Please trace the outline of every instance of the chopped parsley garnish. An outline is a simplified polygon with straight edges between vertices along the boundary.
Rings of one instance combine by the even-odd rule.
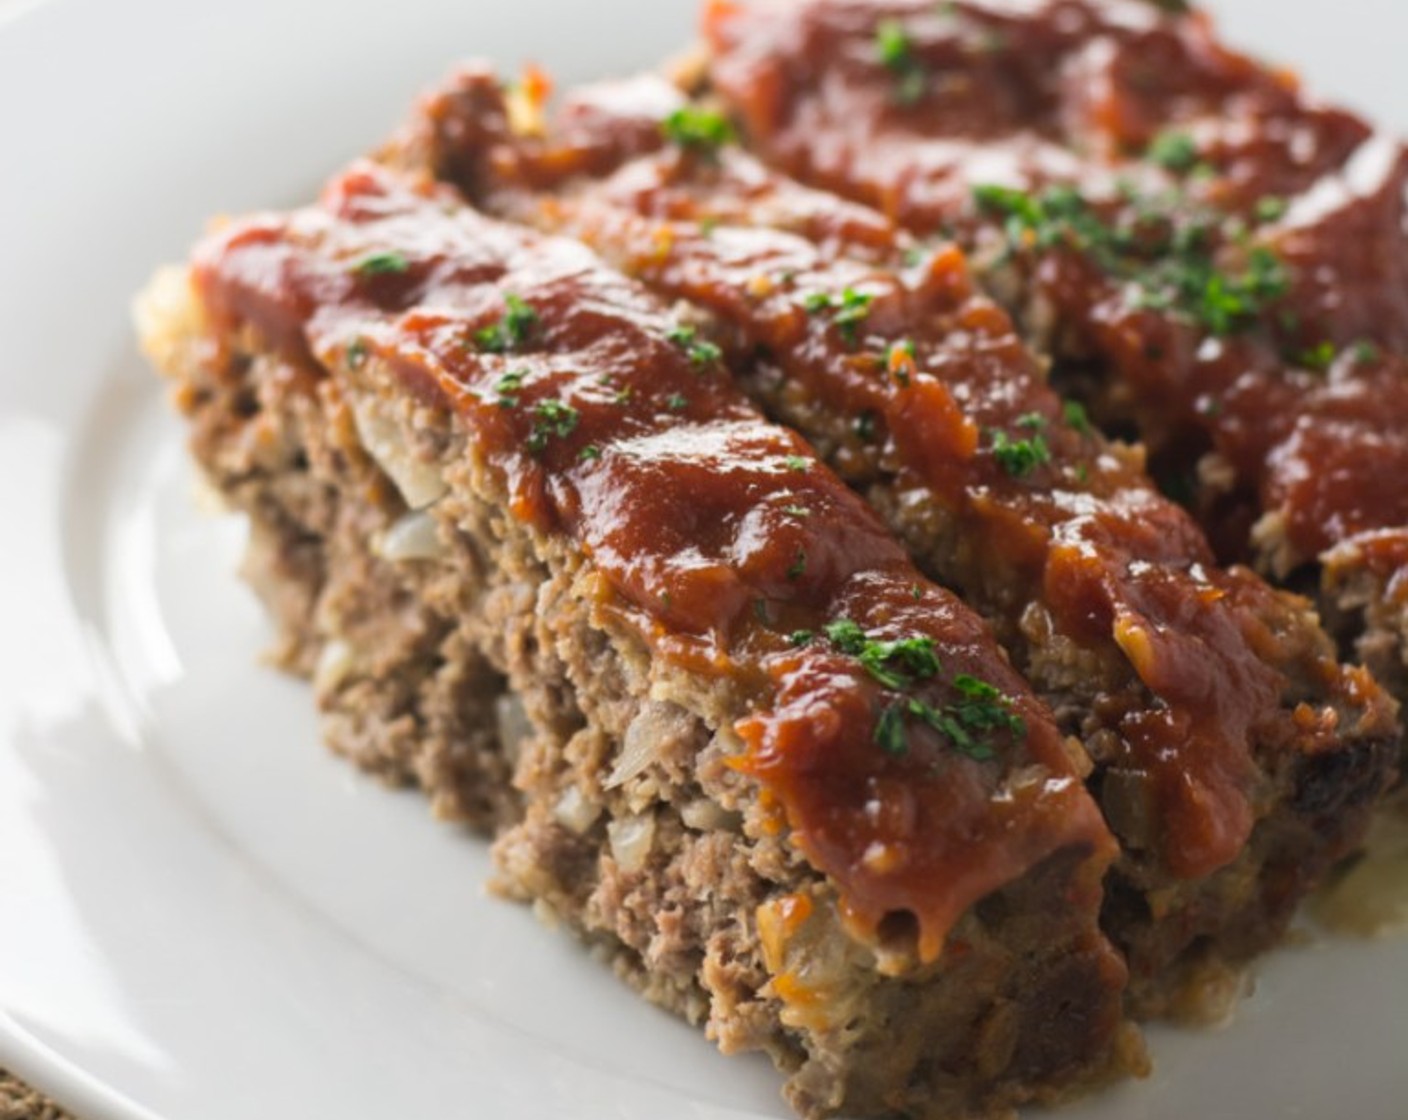
[[[602,454],[601,449],[595,444],[589,444],[581,449],[578,455],[579,461],[588,461],[599,460]]]
[[[922,65],[915,55],[913,41],[901,23],[893,19],[884,19],[877,26],[875,41],[877,54],[881,63],[895,78],[894,97],[900,105],[913,105],[924,96],[927,83],[926,75]]]
[[[808,294],[803,301],[803,308],[813,315],[828,310],[833,311],[832,322],[848,345],[854,346],[858,340],[858,332],[868,316],[869,308],[875,297],[873,294],[859,292],[848,286],[838,299],[829,293],[815,292]]]
[[[798,549],[792,564],[788,569],[786,573],[787,578],[792,581],[798,580],[805,574],[807,565],[807,552],[803,549]]]
[[[1378,361],[1381,355],[1380,349],[1373,341],[1361,340],[1354,345],[1353,354],[1355,362],[1361,365],[1370,365]]]
[[[516,408],[520,400],[514,394],[521,389],[527,370],[516,370],[505,373],[495,384],[495,388],[499,395],[496,402],[501,408]]]
[[[1015,422],[1016,427],[1034,431],[1041,431],[1046,427],[1048,422],[1044,416],[1036,412],[1029,412],[1019,416]]]
[[[476,331],[474,337],[475,343],[480,350],[492,353],[503,353],[520,348],[527,340],[539,317],[537,312],[517,295],[506,293],[504,299],[506,309],[502,318],[496,323]]]
[[[783,512],[789,516],[799,519],[804,519],[811,516],[812,511],[807,507],[793,504],[785,507]]]
[[[945,737],[958,752],[976,761],[990,761],[996,756],[990,737],[995,733],[1007,732],[1020,739],[1026,732],[1025,721],[1010,710],[1007,699],[992,685],[967,675],[960,675],[952,682],[960,698],[942,707],[937,707],[921,699],[912,697],[900,698],[882,711],[874,732],[875,742],[888,754],[902,756],[909,750],[905,722],[907,718],[921,722]]]
[[[733,141],[735,131],[726,116],[719,112],[695,106],[683,106],[670,113],[661,124],[662,133],[666,139],[685,148],[713,155],[721,147]]]
[[[1258,221],[1265,223],[1275,222],[1285,215],[1288,205],[1285,199],[1275,196],[1265,196],[1258,201],[1255,208],[1255,215]]]
[[[995,459],[1008,475],[1015,478],[1024,478],[1051,461],[1050,449],[1043,435],[1038,432],[1030,438],[1014,439],[1006,431],[994,430],[991,434],[991,448]]]
[[[1171,130],[1160,134],[1150,143],[1145,156],[1152,162],[1170,171],[1177,173],[1189,172],[1197,163],[1199,158],[1198,145],[1188,133]]]
[[[678,393],[674,393],[667,398],[666,405],[672,411],[684,411],[688,406],[688,399],[682,394]]]
[[[1333,342],[1325,340],[1299,354],[1299,361],[1305,368],[1320,372],[1327,371],[1334,362],[1337,352]]]
[[[698,337],[698,328],[691,325],[682,325],[672,329],[667,335],[667,340],[674,344],[684,351],[692,363],[697,366],[708,366],[719,362],[723,356],[721,348],[713,342]]]
[[[797,472],[804,472],[808,470],[810,465],[810,461],[804,457],[798,456],[787,456],[784,460],[784,464],[789,470]]]
[[[1082,435],[1089,435],[1092,429],[1087,411],[1084,405],[1078,401],[1068,400],[1063,403],[1063,417],[1067,425]]]
[[[370,348],[365,339],[359,337],[353,340],[347,347],[345,353],[345,358],[348,368],[354,371],[360,369],[365,363],[370,355]]]
[[[901,756],[908,752],[907,720],[917,720],[944,736],[960,752],[979,761],[995,757],[989,738],[993,733],[1008,732],[1019,737],[1025,734],[1025,722],[1011,711],[1008,699],[993,685],[967,674],[958,674],[950,684],[956,696],[941,708],[914,696],[901,696],[884,708],[877,719],[873,740],[888,754]],[[926,636],[883,641],[871,637],[856,623],[845,618],[825,626],[824,634],[836,650],[857,660],[870,676],[886,689],[900,692],[938,675],[942,670],[933,639]],[[809,630],[794,633],[793,644],[805,644],[814,638]]]
[[[849,620],[840,620],[827,626],[824,631],[834,647],[841,652],[856,658],[872,677],[887,688],[902,689],[918,681],[934,677],[941,669],[932,638],[913,638],[890,641],[880,641],[869,638],[857,624]]]
[[[353,270],[361,277],[403,274],[409,270],[410,262],[404,254],[394,251],[386,251],[371,254],[361,259],[353,266]]]
[[[1263,245],[1241,250],[1244,260],[1239,270],[1222,267],[1217,258],[1219,241],[1240,246],[1247,234],[1235,219],[1191,204],[1174,194],[1140,198],[1127,190],[1128,213],[1106,221],[1071,187],[1053,187],[1038,195],[995,185],[976,188],[974,198],[981,210],[1004,218],[1008,241],[1015,250],[1070,248],[1086,254],[1109,276],[1129,283],[1134,306],[1183,313],[1217,336],[1225,336],[1254,325],[1258,317],[1289,290],[1287,270],[1275,253]]]
[[[526,443],[528,449],[532,454],[537,454],[544,450],[552,438],[565,438],[575,430],[579,422],[579,414],[575,408],[556,400],[545,400],[537,403],[533,410],[535,421],[533,429]]]
[[[904,719],[905,701],[897,701],[884,709],[878,718],[874,733],[874,742],[887,754],[898,757],[908,754],[908,737]]]
[[[859,439],[868,443],[874,441],[877,433],[877,417],[875,412],[868,410],[861,413],[854,422],[854,431]]]
[[[994,685],[965,674],[954,677],[953,686],[959,698],[941,708],[936,708],[918,699],[902,701],[906,714],[923,722],[947,738],[960,753],[979,761],[987,761],[995,757],[989,737],[994,733],[1008,732],[1019,738],[1025,735],[1026,727],[1023,719],[1011,711],[1006,698]]]
[[[815,636],[814,632],[810,630],[801,629],[792,632],[789,636],[789,642],[795,646],[803,646],[809,644]]]

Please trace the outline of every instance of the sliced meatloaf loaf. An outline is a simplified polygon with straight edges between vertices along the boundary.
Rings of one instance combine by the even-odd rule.
[[[1130,959],[1132,1009],[1141,1014],[1220,1015],[1230,973],[1281,936],[1298,900],[1361,838],[1374,800],[1389,781],[1396,742],[1392,704],[1363,669],[1343,668],[1305,600],[1273,590],[1245,569],[1221,569],[1193,519],[1153,487],[1137,450],[1110,442],[1055,394],[1004,312],[973,288],[962,253],[952,245],[920,246],[879,214],[784,180],[729,142],[726,122],[649,79],[588,92],[569,100],[555,121],[526,133],[514,127],[500,82],[471,69],[426,103],[385,158],[428,168],[495,212],[584,240],[618,267],[680,305],[682,350],[716,349],[743,373],[748,393],[775,417],[801,431],[890,523],[927,575],[957,589],[980,611],[1089,758],[1091,788],[1122,845],[1106,891],[1105,926]]]
[[[1080,776],[1081,757],[969,607],[918,573],[900,543],[794,432],[766,421],[735,384],[735,361],[708,345],[668,302],[604,265],[587,247],[486,219],[446,188],[362,163],[333,181],[315,207],[234,221],[203,242],[189,271],[170,276],[144,310],[147,349],[173,380],[203,470],[254,525],[252,567],[283,626],[287,663],[316,674],[331,743],[371,767],[420,781],[446,809],[493,827],[503,885],[560,917],[654,1000],[702,1023],[725,1050],[764,1049],[789,1075],[787,1095],[803,1113],[943,1117],[995,1114],[1022,1100],[1047,1100],[1142,1064],[1140,1046],[1120,1010],[1126,968],[1098,927],[1103,878],[1116,846]],[[494,719],[511,693],[522,718]],[[1348,753],[1326,735],[1328,767]]]

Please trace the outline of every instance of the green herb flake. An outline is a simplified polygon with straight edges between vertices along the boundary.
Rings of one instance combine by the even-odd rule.
[[[1287,270],[1275,253],[1265,246],[1248,247],[1240,272],[1218,267],[1216,232],[1229,242],[1245,246],[1249,235],[1230,218],[1189,204],[1177,194],[1126,198],[1134,213],[1106,221],[1071,187],[1055,187],[1036,195],[1004,186],[975,187],[973,199],[981,212],[1001,218],[1012,252],[1069,248],[1085,254],[1110,277],[1127,282],[1133,307],[1183,313],[1217,336],[1225,336],[1248,327],[1290,288]]]
[[[535,423],[526,445],[531,454],[541,453],[552,439],[568,437],[576,428],[581,417],[575,408],[555,399],[537,402],[533,411]]]
[[[578,455],[578,461],[593,461],[601,459],[602,455],[600,447],[595,444],[589,444],[582,448]]]
[[[991,447],[994,457],[1005,472],[1013,478],[1024,478],[1030,475],[1039,467],[1051,461],[1050,449],[1043,435],[1037,433],[1029,439],[1014,439],[1001,429],[991,432]]]
[[[723,355],[722,349],[710,340],[698,338],[698,328],[691,325],[681,325],[671,330],[666,336],[667,340],[685,352],[692,364],[700,367],[712,365],[722,360]]]
[[[1015,427],[1033,431],[1040,431],[1045,429],[1048,423],[1047,419],[1039,413],[1029,412],[1018,417],[1015,422]]]
[[[719,112],[697,106],[684,106],[671,112],[661,123],[662,135],[669,141],[686,149],[712,155],[735,138],[734,129],[726,116]]]
[[[1198,162],[1199,154],[1195,140],[1185,132],[1170,130],[1159,134],[1150,144],[1145,154],[1150,161],[1174,173],[1185,173],[1193,169]]]
[[[825,626],[825,635],[840,652],[854,656],[859,654],[866,641],[865,631],[857,624],[849,619],[840,619]]]
[[[806,472],[810,466],[810,460],[804,457],[792,455],[794,456],[787,456],[784,460],[784,464],[787,469],[796,472]]]
[[[666,405],[669,410],[677,412],[685,410],[688,406],[688,399],[682,394],[678,393],[674,393],[667,398]]]
[[[880,62],[894,77],[894,98],[898,104],[906,106],[914,105],[923,98],[927,85],[927,77],[923,65],[915,55],[913,41],[902,24],[896,19],[883,19],[877,26],[875,38],[876,52]]]
[[[499,321],[475,332],[474,337],[475,344],[481,351],[491,353],[504,353],[521,348],[527,341],[539,318],[537,311],[515,294],[505,293],[505,312]]]
[[[856,658],[871,677],[887,688],[902,689],[918,681],[933,677],[941,670],[933,638],[920,637],[887,641],[871,639],[854,621],[842,619],[830,624],[825,629],[827,637],[839,652]]]
[[[514,370],[506,373],[496,382],[495,389],[499,395],[496,402],[502,408],[516,408],[520,400],[515,394],[521,388],[528,371],[524,370]]]
[[[1081,402],[1071,400],[1063,401],[1063,418],[1066,424],[1081,435],[1089,435],[1092,429],[1087,410]]]
[[[815,634],[812,630],[800,629],[792,632],[789,636],[788,640],[794,646],[800,647],[808,644],[814,639]]]
[[[1381,357],[1381,350],[1374,342],[1367,340],[1360,340],[1354,344],[1352,351],[1355,362],[1360,365],[1371,365],[1377,363]]]
[[[1298,357],[1299,363],[1306,368],[1318,372],[1326,372],[1334,362],[1337,352],[1333,342],[1325,340],[1305,350]]]
[[[874,411],[867,410],[859,415],[854,422],[854,430],[857,437],[864,442],[869,443],[874,442],[877,432],[877,417]]]
[[[360,337],[353,340],[347,347],[345,353],[345,360],[349,369],[355,371],[363,367],[370,356],[370,347],[365,339]]]
[[[858,340],[858,332],[868,316],[869,308],[875,297],[873,294],[860,292],[848,286],[839,298],[829,293],[821,291],[808,293],[803,299],[802,306],[810,314],[814,315],[829,310],[833,312],[832,321],[848,345],[854,346]]]
[[[960,674],[953,682],[958,699],[940,708],[918,697],[903,698],[888,706],[877,722],[875,741],[888,753],[901,756],[909,751],[904,721],[909,718],[924,724],[945,738],[956,751],[975,761],[991,761],[997,756],[992,743],[993,734],[1007,733],[1019,739],[1026,735],[1025,721],[1010,710],[1009,701],[993,686],[970,676]]]
[[[895,757],[904,757],[908,752],[908,739],[904,721],[904,701],[898,701],[884,708],[877,720],[873,737],[875,742],[885,754]]]
[[[385,251],[371,254],[360,259],[352,268],[358,276],[367,277],[404,274],[410,269],[410,262],[404,254],[394,251]]]
[[[1262,223],[1274,223],[1284,216],[1288,208],[1288,203],[1284,198],[1273,196],[1264,196],[1256,204],[1254,213],[1258,221]]]
[[[811,516],[812,512],[808,507],[793,504],[785,507],[783,511],[786,515],[800,520]]]
[[[798,549],[794,559],[786,573],[787,580],[797,581],[805,574],[807,566],[807,552],[803,549]]]

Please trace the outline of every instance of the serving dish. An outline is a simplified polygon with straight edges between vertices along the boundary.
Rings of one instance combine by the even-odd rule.
[[[155,263],[178,256],[208,213],[298,201],[336,164],[381,137],[418,89],[464,54],[537,59],[566,80],[630,71],[686,40],[695,5],[616,2],[583,10],[539,0],[489,12],[430,0],[348,18],[335,4],[253,2],[232,13],[152,0],[121,5],[54,0],[0,11],[0,133],[19,168],[0,190],[0,329],[8,360],[0,379],[0,484],[12,522],[2,557],[0,655],[0,1059],[89,1117],[425,1113],[455,1101],[504,1116],[786,1116],[763,1062],[724,1060],[687,1028],[646,1006],[528,912],[484,896],[488,859],[482,843],[434,824],[415,795],[392,796],[323,756],[303,686],[256,664],[268,636],[255,603],[235,578],[239,527],[198,513],[177,430],[129,337],[126,301]],[[1400,1115],[1408,1090],[1408,944],[1338,942],[1315,936],[1267,962],[1236,1023],[1221,1034],[1154,1032],[1155,1077],[1069,1111],[1078,1117]],[[1230,35],[1301,63],[1318,89],[1358,101],[1390,125],[1408,122],[1408,105],[1392,101],[1391,14],[1367,0],[1336,8],[1336,32],[1267,21],[1271,4],[1226,3]]]

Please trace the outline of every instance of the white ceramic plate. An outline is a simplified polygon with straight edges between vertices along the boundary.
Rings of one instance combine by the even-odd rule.
[[[773,1075],[761,1060],[724,1060],[698,1035],[644,1004],[527,911],[484,896],[487,856],[481,843],[431,822],[419,798],[374,787],[319,748],[307,690],[258,666],[266,626],[234,574],[240,527],[195,513],[178,431],[129,338],[127,300],[155,264],[180,257],[209,214],[300,201],[340,162],[379,139],[424,85],[462,54],[543,61],[568,80],[628,71],[686,42],[695,0],[411,0],[354,6],[342,0],[48,0],[0,0],[0,608],[0,1059],[92,1120],[475,1116],[505,1120],[785,1117]],[[1408,940],[1375,944],[1323,943],[1277,955],[1234,1027],[1218,1035],[1156,1032],[1157,1076],[1069,1111],[1070,1120],[1398,1118],[1408,1115]],[[1408,94],[1396,88],[1407,24],[1395,0],[1346,0],[1287,16],[1280,0],[1224,0],[1226,21],[1241,40],[1313,68],[1319,87],[1408,126]]]

